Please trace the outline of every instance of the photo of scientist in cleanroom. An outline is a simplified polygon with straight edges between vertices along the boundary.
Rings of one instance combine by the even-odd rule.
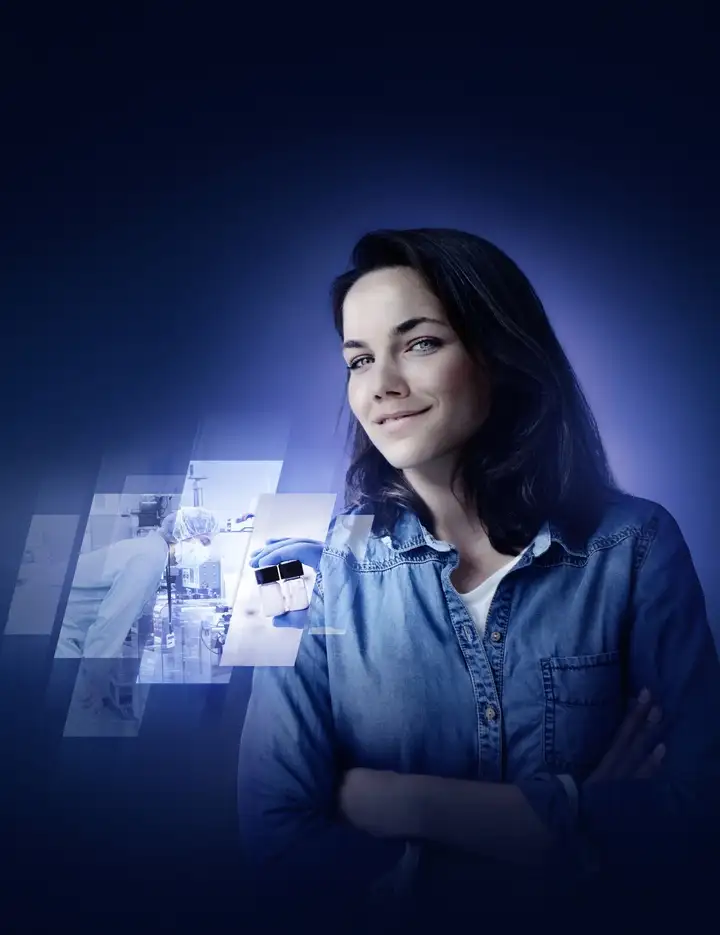
[[[112,659],[120,657],[124,641],[146,605],[156,593],[171,554],[185,562],[201,555],[210,545],[220,526],[214,514],[200,507],[178,509],[164,518],[161,526],[143,537],[118,541],[106,547],[83,554],[78,561],[55,654],[56,658]]]

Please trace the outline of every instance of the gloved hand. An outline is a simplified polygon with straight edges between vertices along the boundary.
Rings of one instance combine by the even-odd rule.
[[[262,548],[255,550],[251,553],[249,563],[251,567],[256,568],[263,566],[275,565],[285,561],[298,560],[305,566],[311,568],[317,573],[324,545],[317,540],[285,538],[268,540]],[[290,611],[273,618],[273,625],[281,627],[304,628],[307,617],[307,609],[298,611]]]

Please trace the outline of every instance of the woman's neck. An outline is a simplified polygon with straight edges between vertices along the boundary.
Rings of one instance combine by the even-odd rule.
[[[444,478],[438,473],[434,478],[427,473],[407,471],[405,477],[429,510],[433,523],[433,532],[436,538],[449,543],[457,549],[460,557],[460,565],[458,572],[464,579],[476,582],[481,581],[507,562],[507,556],[497,551],[492,545],[474,504],[460,492],[454,494],[450,486],[449,475]]]
[[[453,492],[450,485],[450,471],[438,472],[433,476],[428,472],[409,471],[405,471],[405,478],[425,504],[432,518],[434,535],[439,539],[449,542],[461,550],[462,543],[475,542],[487,536],[479,518],[477,510],[460,491]]]

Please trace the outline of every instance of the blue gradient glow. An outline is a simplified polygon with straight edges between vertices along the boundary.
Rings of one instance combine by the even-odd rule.
[[[691,547],[718,635],[720,580],[713,565],[719,511],[716,399],[720,398],[717,236],[717,141],[709,115],[715,112],[715,35],[688,7],[680,17],[657,8],[652,15],[603,16],[571,44],[554,23],[513,23],[518,45],[458,24],[403,22],[397,33],[374,21],[331,42],[274,27],[243,42],[232,28],[225,56],[217,24],[203,54],[197,14],[174,12],[173,32],[189,25],[184,41],[167,42],[167,17],[158,10],[157,38],[62,16],[44,33],[35,21],[10,29],[6,53],[19,82],[4,125],[8,230],[1,300],[12,326],[4,334],[5,417],[1,464],[4,548],[0,549],[0,617],[8,614],[32,515],[78,515],[77,553],[95,490],[120,490],[128,474],[184,475],[190,460],[282,460],[278,492],[333,493],[342,488],[344,369],[330,318],[327,289],[360,234],[379,226],[458,226],[494,240],[521,265],[534,283],[588,393],[620,482],[634,493],[659,500],[674,513]],[[233,909],[251,894],[238,890],[234,772],[251,671],[239,666],[227,686],[152,686],[139,735],[132,743],[61,737],[76,672],[52,668],[55,634],[10,635],[0,638],[0,746],[16,879],[24,913],[39,890],[59,914],[79,889],[83,908],[183,905],[195,894],[204,914],[224,881],[233,881]],[[672,891],[697,908],[676,878],[668,888],[654,885],[642,913],[648,928]]]

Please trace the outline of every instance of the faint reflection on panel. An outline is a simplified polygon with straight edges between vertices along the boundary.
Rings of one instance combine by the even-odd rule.
[[[223,664],[235,666],[294,666],[303,630],[289,627],[275,627],[272,618],[262,616],[259,591],[253,569],[246,563],[241,574],[224,651]],[[309,539],[325,542],[336,498],[336,494],[277,494],[260,497],[256,509],[254,527],[247,554],[262,547],[268,539],[292,538]],[[314,582],[314,570],[306,569],[310,588]]]
[[[348,549],[359,563],[364,563],[373,522],[375,516],[368,514],[349,514],[336,517],[328,544],[339,551]],[[346,635],[350,621],[346,615],[340,620],[333,612],[333,608],[326,606],[322,620],[315,625],[309,627],[309,633],[314,635],[335,636]],[[358,587],[358,578],[356,573],[348,573],[344,581],[345,605],[354,606],[354,597]]]
[[[32,517],[21,564],[3,635],[42,635],[49,636],[52,632],[60,601],[62,589],[67,574],[80,517],[76,515],[56,515],[38,514]]]
[[[358,562],[364,562],[373,522],[375,516],[366,514],[337,515],[334,524],[329,543],[334,548],[340,550],[348,548]]]

